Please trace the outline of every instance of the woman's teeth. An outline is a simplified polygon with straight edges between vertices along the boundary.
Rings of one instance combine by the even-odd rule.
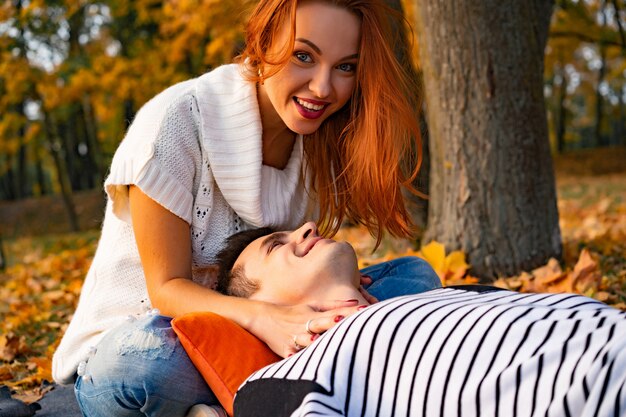
[[[324,108],[324,105],[318,105],[307,102],[302,100],[298,98],[296,98],[296,101],[302,106],[308,110],[314,111],[318,111]]]

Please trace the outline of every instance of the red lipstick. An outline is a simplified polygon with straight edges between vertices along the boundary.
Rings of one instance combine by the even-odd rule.
[[[305,107],[298,102],[299,97],[294,97],[293,100],[296,106],[296,108],[301,116],[307,119],[316,119],[322,116],[326,109],[329,103],[326,102],[307,99],[299,99],[301,100],[314,105],[321,106],[325,106],[318,110],[313,110]]]

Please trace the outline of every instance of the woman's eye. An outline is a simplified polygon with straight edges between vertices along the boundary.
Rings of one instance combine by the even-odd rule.
[[[274,250],[274,249],[282,244],[281,242],[277,241],[273,242],[270,246],[269,252],[270,250],[270,252]]]
[[[338,65],[338,67],[337,67],[340,71],[347,72],[355,72],[356,68],[356,65],[352,63],[345,63]]]
[[[302,52],[298,52],[294,53],[294,55],[298,60],[305,63],[309,63],[312,62],[312,59],[308,53]]]

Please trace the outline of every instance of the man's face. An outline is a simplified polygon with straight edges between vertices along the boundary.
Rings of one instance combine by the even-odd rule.
[[[348,280],[357,281],[352,283],[358,288],[359,282],[356,255],[351,245],[346,242],[338,242],[331,239],[324,239],[318,235],[316,225],[310,222],[291,232],[278,232],[259,238],[248,245],[235,262],[235,266],[243,266],[246,277],[260,282],[260,290],[249,298],[280,304],[296,304],[316,300],[316,295],[327,285]]]

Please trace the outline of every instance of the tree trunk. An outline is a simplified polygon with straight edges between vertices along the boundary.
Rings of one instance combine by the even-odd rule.
[[[15,178],[16,180],[16,184],[15,188],[17,192],[17,200],[22,199],[28,197],[28,190],[27,159],[26,155],[27,153],[27,145],[24,141],[24,129],[20,127],[20,130],[18,134],[20,139],[19,147],[16,160],[17,164],[16,168],[17,174]]]
[[[596,146],[606,146],[607,144],[602,134],[603,114],[603,97],[601,93],[601,86],[604,81],[606,74],[606,47],[604,39],[604,35],[602,35],[599,43],[600,65],[596,87],[596,103],[594,127],[594,138]],[[602,5],[600,11],[600,15],[602,23],[602,32],[604,33],[607,25],[606,8],[606,1],[602,1]]]
[[[2,237],[0,235],[0,271],[3,271],[6,267],[6,263],[7,263],[3,247]]]
[[[88,155],[94,166],[94,170],[93,179],[97,187],[101,187],[103,184],[103,178],[105,174],[102,159],[102,153],[100,145],[98,141],[97,134],[96,120],[89,95],[85,94],[82,98],[82,110],[86,131],[86,138],[88,142]]]
[[[45,130],[51,152],[57,172],[58,179],[64,204],[67,212],[69,224],[72,231],[76,232],[80,230],[78,218],[73,200],[72,191],[72,187],[65,159],[62,154],[62,149],[56,127],[49,114],[44,115]]]
[[[2,178],[4,183],[5,195],[7,200],[15,200],[17,194],[15,190],[15,185],[13,167],[13,160],[14,156],[11,154],[6,154],[6,170]]]
[[[39,190],[38,196],[42,196],[48,194],[46,183],[46,178],[42,161],[39,146],[39,142],[33,151],[36,176],[37,183]]]
[[[556,96],[557,98],[557,102],[555,108],[555,124],[554,122],[558,153],[563,153],[565,150],[565,144],[566,122],[567,110],[565,107],[565,101],[567,94],[568,80],[566,72],[563,69],[563,65],[559,63],[559,70],[558,74],[560,78],[560,82]]]
[[[596,89],[596,103],[594,127],[594,134],[596,146],[608,146],[608,140],[602,135],[602,130],[604,107],[604,99],[601,93],[601,86],[604,81],[606,74],[606,47],[602,42],[599,47],[600,51],[600,67],[598,73],[598,79]]]
[[[619,121],[617,132],[617,139],[618,137],[617,145],[626,145],[626,108],[622,94],[618,94],[619,106],[619,112],[620,116]]]
[[[431,166],[429,219],[425,240],[439,240],[449,249],[462,249],[468,256],[473,274],[484,279],[517,274],[544,264],[551,257],[561,257],[561,238],[558,220],[554,175],[550,151],[543,88],[543,56],[553,4],[552,0],[531,0],[523,2],[495,0],[419,0],[417,4],[417,23],[426,94],[426,112],[430,135]]]

